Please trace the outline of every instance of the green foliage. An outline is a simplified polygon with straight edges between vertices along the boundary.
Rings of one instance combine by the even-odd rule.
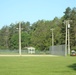
[[[0,48],[3,49],[8,49],[8,44],[9,32],[9,27],[5,26],[0,30]]]
[[[21,25],[22,30],[20,31],[22,31],[21,34],[22,32],[21,36],[22,40],[21,38],[21,45],[23,50],[26,46],[27,47],[32,46],[36,48],[38,50],[47,50],[50,48],[48,47],[52,45],[52,33],[51,29],[53,28],[54,29],[53,34],[54,32],[54,45],[66,44],[65,43],[65,38],[66,26],[63,22],[66,20],[72,20],[72,22],[70,22],[71,27],[70,28],[70,38],[71,48],[74,46],[76,46],[76,10],[75,6],[72,10],[69,6],[67,9],[66,7],[66,9],[63,16],[60,18],[56,17],[52,20],[51,21],[47,20],[39,20],[36,22],[35,22],[31,25],[30,26],[30,22],[23,22],[22,20]],[[18,30],[19,26],[19,23],[14,23],[16,24],[11,23],[10,26],[4,26],[0,31],[0,36],[1,34],[0,39],[0,49],[10,49],[12,50],[20,48],[18,47],[19,45],[19,36],[18,38],[19,34]]]
[[[63,21],[67,20],[71,20],[73,21],[68,23],[70,23],[70,38],[71,48],[76,45],[76,8],[70,9],[72,8],[68,7],[65,12],[65,15],[63,17]],[[62,23],[62,24],[61,28],[62,38],[65,39],[65,31],[66,25]],[[64,41],[65,40],[63,40],[63,41]]]
[[[18,49],[18,34],[15,34],[11,37],[9,45],[10,49],[15,50],[13,49]]]
[[[36,29],[32,32],[31,41],[36,48],[42,50],[43,50],[47,49],[50,44],[50,39],[51,41],[50,36],[50,21],[46,22],[48,21],[46,21],[41,20],[41,21],[36,22],[38,23],[34,23],[37,25]],[[46,41],[46,39],[47,39],[47,40]]]
[[[63,13],[66,14],[64,16],[65,20],[69,20],[71,15],[71,8],[69,7],[65,9],[67,10]]]
[[[22,37],[21,42],[22,48],[27,47],[31,46],[30,45],[30,35],[28,33],[24,32],[22,32],[22,34],[21,39]]]

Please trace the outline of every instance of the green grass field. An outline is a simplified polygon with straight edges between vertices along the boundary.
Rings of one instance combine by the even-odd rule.
[[[76,75],[76,57],[0,57],[0,75]]]

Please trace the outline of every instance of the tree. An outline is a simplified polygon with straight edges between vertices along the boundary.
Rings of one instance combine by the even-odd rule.
[[[71,8],[69,7],[67,8],[66,9],[64,13],[65,15],[64,16],[65,20],[69,20],[71,15]]]
[[[35,22],[31,25],[30,26],[30,22],[26,22],[22,21],[21,24],[21,30],[22,28],[21,33],[22,33],[21,37],[22,37],[21,41],[22,45],[22,49],[24,49],[24,47],[30,46],[34,46],[36,49],[41,50],[48,50],[49,48],[52,44],[52,32],[53,31],[49,30],[53,28],[54,30],[54,45],[66,44],[65,43],[65,36],[66,36],[65,34],[66,30],[66,26],[63,22],[66,20],[72,20],[72,22],[70,22],[71,27],[70,28],[70,38],[71,48],[75,46],[76,46],[76,8],[71,9],[69,6],[67,9],[66,7],[66,9],[63,16],[60,18],[56,17],[52,20],[51,21],[47,20],[39,20],[36,22]],[[18,32],[19,23],[12,23],[8,26],[4,26],[0,31],[0,36],[1,34],[0,39],[0,49],[10,49],[15,50],[13,49],[18,49],[19,43],[19,38],[18,40],[19,36],[19,30]]]
[[[17,50],[19,45],[19,41],[18,38],[19,38],[17,33],[13,35],[12,36],[9,41],[9,46],[10,50]]]
[[[33,27],[35,27],[33,29],[32,36],[31,40],[33,45],[38,49],[43,50],[48,50],[49,48],[49,46],[53,45],[51,44],[52,40],[52,33],[50,29],[53,28],[54,28],[54,43],[56,44],[60,44],[59,40],[60,41],[61,34],[60,33],[60,26],[59,28],[60,23],[59,19],[57,17],[52,21],[47,21],[41,20],[40,22],[40,20],[36,23],[35,24]],[[57,31],[56,32],[56,30],[57,30]]]
[[[32,43],[37,49],[44,50],[48,48],[48,45],[50,41],[49,37],[50,39],[49,31],[50,33],[50,29],[49,25],[47,25],[48,22],[41,20],[40,22],[40,20],[36,23],[34,24],[37,25],[35,30],[34,28],[34,32],[33,30],[31,40]],[[47,29],[47,27],[48,27],[48,28]],[[46,39],[47,39],[47,40],[46,41]]]
[[[21,39],[22,37],[21,41],[22,49],[24,49],[24,47],[29,47],[30,45],[30,35],[26,32],[22,32],[22,34]]]
[[[0,36],[1,34],[0,39],[0,48],[3,49],[8,49],[8,45],[9,33],[9,27],[8,26],[4,26],[2,29],[1,31],[0,29]]]
[[[17,24],[11,24],[10,27],[10,33],[9,44],[9,48],[12,49],[18,49],[19,47],[18,48],[19,44],[19,40],[18,42],[19,37],[19,33],[18,26],[19,28],[19,23],[15,23]],[[30,38],[29,31],[30,33],[30,23],[28,22],[24,23],[26,22],[21,22],[21,30],[22,28],[21,33],[22,33],[21,36],[22,40],[21,38],[22,50],[25,46],[29,46]]]
[[[70,31],[71,35],[70,34],[71,38],[71,46],[76,46],[76,8],[73,8],[71,13],[71,17],[69,18],[73,21],[69,24],[71,25]]]
[[[68,20],[72,20],[72,22],[69,22],[71,27],[70,28],[70,37],[71,49],[74,45],[75,47],[76,40],[75,42],[76,37],[75,39],[76,32],[76,28],[75,30],[76,26],[76,8],[71,9],[69,6],[65,11],[64,13],[66,14],[63,16],[63,21]],[[62,35],[63,33],[62,38],[64,37],[65,37],[65,28],[66,28],[65,24],[62,23],[61,29]],[[66,38],[64,38],[64,39],[65,39]]]

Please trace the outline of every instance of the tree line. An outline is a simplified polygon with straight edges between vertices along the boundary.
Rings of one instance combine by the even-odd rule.
[[[71,49],[75,49],[76,47],[76,9],[75,7],[71,9],[69,6],[67,9],[66,7],[66,9],[63,16],[60,18],[56,17],[52,20],[39,20],[36,22],[34,22],[31,26],[30,22],[26,22],[22,21],[21,24],[21,30],[22,28],[21,33],[21,39],[22,37],[21,42],[22,49],[25,49],[25,47],[33,46],[34,47],[38,50],[48,50],[49,48],[52,44],[52,32],[51,30],[53,27],[54,31],[53,29],[54,37],[54,45],[58,45],[65,44],[66,28],[66,26],[63,22],[66,20],[72,20],[72,22],[70,22],[70,43]],[[11,23],[10,25],[4,26],[0,29],[0,50],[4,50],[8,49],[11,50],[15,50],[16,48],[16,51],[19,47],[19,35],[18,31],[19,23]]]

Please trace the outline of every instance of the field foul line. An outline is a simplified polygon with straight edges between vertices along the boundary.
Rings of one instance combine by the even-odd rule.
[[[11,57],[18,56],[16,57],[23,56],[35,56],[33,57],[40,56],[38,57],[42,56],[46,56],[50,57],[48,56],[54,57],[58,57],[55,55],[0,55],[1,57],[4,56],[10,56],[8,57],[13,56]]]

